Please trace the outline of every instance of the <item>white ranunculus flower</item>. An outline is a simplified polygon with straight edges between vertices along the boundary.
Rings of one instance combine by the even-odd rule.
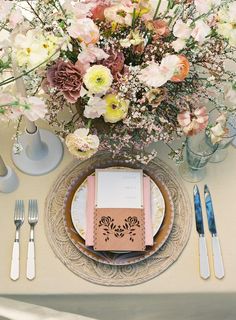
[[[184,23],[181,19],[177,20],[174,26],[173,31],[174,36],[178,38],[184,39],[188,40],[187,39],[191,36],[192,30],[190,26],[190,25],[192,21],[190,20],[186,23]]]
[[[210,34],[211,30],[211,28],[202,20],[198,20],[195,24],[195,26],[191,34],[194,39],[201,44],[205,41],[206,37]]]

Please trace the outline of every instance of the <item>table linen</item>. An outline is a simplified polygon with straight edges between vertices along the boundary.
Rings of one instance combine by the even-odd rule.
[[[236,161],[236,150],[230,146],[228,156],[224,162],[217,164],[209,164],[207,178],[198,184],[202,191],[205,183],[207,183],[214,198],[214,208],[217,219],[218,231],[221,237],[221,245],[225,268],[225,278],[218,281],[213,275],[206,281],[199,278],[198,236],[193,223],[190,239],[180,258],[172,267],[158,277],[146,283],[136,286],[115,288],[95,285],[79,278],[68,270],[54,255],[46,238],[43,219],[45,200],[54,181],[68,164],[72,161],[72,157],[65,151],[64,159],[58,168],[46,176],[32,177],[17,171],[20,181],[20,187],[12,194],[0,194],[1,213],[0,218],[0,240],[2,244],[0,252],[0,277],[1,281],[0,294],[40,294],[44,295],[49,294],[144,294],[205,293],[236,293],[236,279],[235,275],[236,263],[235,245],[236,241],[236,205],[235,201]],[[36,249],[37,259],[37,278],[32,282],[26,279],[26,268],[28,233],[27,223],[22,229],[21,238],[22,243],[21,258],[21,278],[16,282],[11,281],[9,277],[11,256],[12,242],[14,238],[13,212],[15,199],[26,199],[37,198],[39,205],[39,222],[37,226],[37,245]],[[0,130],[0,148],[7,164],[12,166],[11,158],[12,142],[12,137],[15,130],[13,125],[2,124]],[[177,172],[177,168],[167,155],[169,150],[164,144],[157,144],[158,155]],[[185,185],[191,198],[193,185],[185,182],[180,182]],[[210,248],[211,235],[206,231],[207,244]],[[213,269],[211,251],[209,250],[211,271]],[[43,127],[48,127],[43,123],[38,124]],[[205,212],[204,219],[207,224]]]

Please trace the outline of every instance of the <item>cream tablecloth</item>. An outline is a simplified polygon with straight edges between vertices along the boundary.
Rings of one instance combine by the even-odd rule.
[[[123,294],[161,295],[168,294],[170,298],[174,294],[188,294],[207,293],[230,294],[236,300],[236,253],[235,245],[236,241],[236,150],[230,146],[228,158],[221,164],[209,164],[207,178],[199,184],[202,193],[204,182],[209,185],[213,198],[217,224],[222,249],[225,268],[225,279],[217,280],[214,276],[211,255],[210,260],[212,275],[207,281],[201,280],[198,270],[198,236],[195,230],[195,224],[193,224],[191,236],[187,246],[178,260],[166,271],[158,277],[151,281],[137,286],[120,288],[98,286],[85,281],[70,272],[54,255],[48,243],[44,230],[44,205],[45,199],[53,182],[60,173],[70,162],[72,158],[66,150],[63,160],[57,169],[48,175],[39,177],[28,176],[16,170],[20,180],[20,186],[16,192],[9,194],[0,194],[0,272],[0,295],[17,295],[36,294],[40,295],[57,294],[96,295]],[[14,200],[19,199],[27,200],[31,198],[37,198],[39,202],[40,219],[36,231],[37,278],[33,281],[28,281],[25,276],[26,269],[27,244],[29,231],[28,223],[23,224],[21,235],[21,278],[15,282],[11,281],[9,277],[12,247],[15,230],[13,220]],[[12,135],[14,131],[13,126],[1,123],[0,132],[0,152],[8,165],[13,165],[11,161]],[[168,159],[168,148],[162,144],[156,144],[159,151],[159,157],[175,168],[174,163]],[[211,253],[211,239],[207,227],[207,221],[204,215],[209,253]],[[192,196],[192,184],[183,182],[188,190],[190,196]],[[46,125],[40,123],[41,127]]]

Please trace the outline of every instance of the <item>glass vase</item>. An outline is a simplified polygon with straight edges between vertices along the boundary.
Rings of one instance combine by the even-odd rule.
[[[186,142],[186,152],[185,159],[184,163],[180,165],[179,170],[181,177],[185,180],[189,182],[195,183],[200,181],[205,178],[206,174],[206,168],[207,164],[216,151],[218,146],[219,145],[209,145],[205,138],[205,131],[193,136],[187,137]]]
[[[226,159],[228,152],[228,147],[236,137],[236,130],[233,120],[232,122],[232,118],[230,118],[227,120],[227,124],[226,126],[227,130],[225,134],[222,138],[220,142],[219,141],[217,150],[211,158],[210,161],[212,163],[218,163],[223,161]],[[206,140],[209,145],[212,145],[211,138],[210,136],[206,134]]]

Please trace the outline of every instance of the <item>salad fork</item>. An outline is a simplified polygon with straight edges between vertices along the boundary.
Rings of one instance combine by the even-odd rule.
[[[16,200],[15,204],[14,219],[14,223],[16,227],[15,239],[14,242],[12,254],[11,267],[10,277],[12,280],[16,280],[19,278],[20,270],[20,266],[19,261],[20,257],[19,252],[20,254],[20,229],[24,221],[24,204],[23,200]]]
[[[28,216],[28,220],[30,227],[30,236],[28,245],[27,264],[27,278],[32,281],[35,277],[36,272],[35,271],[35,252],[34,233],[34,228],[38,221],[38,207],[37,200],[29,200]]]

